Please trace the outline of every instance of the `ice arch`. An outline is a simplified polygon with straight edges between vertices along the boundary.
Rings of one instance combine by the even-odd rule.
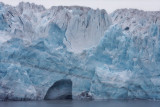
[[[69,79],[61,79],[63,80],[56,81],[48,90],[44,98],[45,100],[49,100],[62,99],[72,99],[72,81]]]

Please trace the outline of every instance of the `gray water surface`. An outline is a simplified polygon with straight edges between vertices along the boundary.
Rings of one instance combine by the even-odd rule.
[[[12,101],[0,102],[0,107],[160,107],[160,101],[155,101],[139,100],[115,100],[99,101],[83,101],[67,100],[57,100],[59,101],[53,100],[55,101]]]

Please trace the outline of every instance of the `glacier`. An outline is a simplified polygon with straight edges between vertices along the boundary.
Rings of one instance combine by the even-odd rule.
[[[50,98],[58,99],[71,93],[73,99],[153,99],[160,100],[160,40],[160,12],[149,12],[133,9],[119,9],[110,14],[109,14],[104,10],[94,10],[88,7],[70,6],[71,7],[63,6],[54,6],[48,9],[44,8],[43,6],[30,3],[21,2],[18,6],[14,7],[6,4],[0,3],[0,100],[40,100],[47,99],[47,95]],[[57,89],[61,90],[58,93]]]

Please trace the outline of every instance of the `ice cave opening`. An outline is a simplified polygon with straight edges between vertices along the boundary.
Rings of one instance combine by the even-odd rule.
[[[44,98],[44,100],[60,100],[63,99],[61,100],[66,99],[64,100],[68,99],[72,99],[72,81],[69,79],[63,79],[56,81],[48,90]]]

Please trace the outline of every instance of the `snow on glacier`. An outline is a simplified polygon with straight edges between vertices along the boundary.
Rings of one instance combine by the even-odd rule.
[[[90,8],[74,6],[68,7],[63,6],[53,7],[46,9],[42,6],[21,2],[18,6],[14,7],[0,3],[0,81],[0,100],[31,100],[44,99],[45,96],[49,88],[57,81],[64,79],[72,81],[72,91],[73,99],[75,99],[87,97],[95,99],[134,99],[138,98],[143,99],[160,99],[159,89],[160,73],[160,66],[159,68],[160,60],[160,12],[147,12],[131,9],[118,10],[114,12],[109,16],[105,10],[94,10]]]

